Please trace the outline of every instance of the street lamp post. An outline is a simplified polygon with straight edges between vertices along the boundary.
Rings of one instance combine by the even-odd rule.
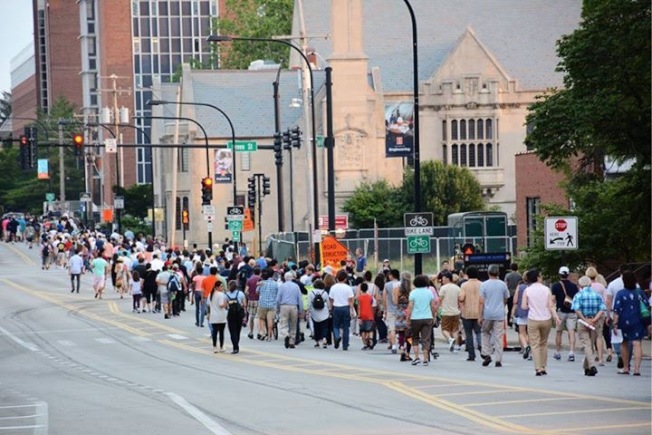
[[[116,163],[116,177],[117,189],[116,194],[120,194],[121,185],[120,178],[119,152],[116,149],[115,165]],[[117,209],[113,204],[116,212],[117,224],[117,229],[118,233],[121,233],[121,210]],[[106,125],[101,123],[97,123],[96,125],[101,127],[108,131],[115,140],[116,138],[116,133]],[[115,202],[115,195],[114,197],[114,204]]]
[[[418,45],[417,24],[415,14],[409,0],[404,0],[410,14],[412,27],[413,63],[413,82],[414,116],[414,143],[413,147],[414,169],[414,212],[421,212],[421,188],[420,171],[420,140],[419,117],[418,58]],[[415,254],[415,275],[422,274],[422,254]]]
[[[314,81],[312,68],[310,62],[303,51],[295,45],[287,41],[279,39],[245,37],[221,35],[210,35],[207,40],[210,42],[226,42],[239,40],[241,41],[264,42],[271,42],[283,44],[296,51],[304,61],[308,69],[310,78],[310,90],[312,142],[312,149],[313,203],[313,230],[319,229],[319,209],[318,186],[317,151],[316,117],[314,91]],[[315,263],[319,263],[319,247],[317,242],[314,247],[315,259]]]
[[[197,121],[191,118],[183,117],[161,116],[135,116],[134,118],[138,119],[167,120],[173,120],[188,121],[193,123],[197,125],[201,130],[204,136],[207,160],[207,176],[211,177],[210,173],[209,154],[209,146],[208,137],[206,132],[203,126]],[[208,244],[210,249],[212,249],[212,231],[208,229]]]
[[[216,106],[208,103],[198,102],[170,101],[162,100],[149,100],[146,104],[150,106],[171,104],[197,106],[209,107],[217,111],[223,115],[227,121],[231,130],[232,150],[232,169],[233,191],[233,205],[237,207],[237,188],[236,165],[236,136],[234,127],[232,122],[228,115],[223,110]],[[209,154],[208,142],[206,138],[207,176],[210,177]],[[202,127],[205,137],[206,137],[206,133]],[[201,126],[198,122],[194,121],[196,124]]]

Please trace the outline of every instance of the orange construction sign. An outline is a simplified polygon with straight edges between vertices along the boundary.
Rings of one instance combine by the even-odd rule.
[[[244,211],[244,216],[242,232],[254,231],[254,223],[251,216],[251,211],[249,208],[245,208]]]
[[[105,208],[102,212],[103,212],[102,215],[103,220],[105,223],[114,221],[113,220],[113,209],[109,208]]]
[[[349,253],[348,248],[336,239],[335,237],[329,235],[327,236],[323,236],[320,246],[320,256],[322,264],[322,268],[326,266],[331,266],[339,269],[341,261],[347,260]]]

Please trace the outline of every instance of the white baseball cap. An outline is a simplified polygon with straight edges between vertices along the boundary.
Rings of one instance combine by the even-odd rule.
[[[570,272],[568,267],[564,266],[561,266],[559,270],[559,275],[568,275],[569,273]]]

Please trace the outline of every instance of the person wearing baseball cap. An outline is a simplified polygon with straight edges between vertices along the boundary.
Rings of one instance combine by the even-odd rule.
[[[568,279],[571,270],[566,266],[561,266],[558,272],[560,281],[552,285],[551,289],[555,298],[556,306],[556,310],[560,319],[560,325],[556,330],[555,345],[557,346],[553,357],[557,360],[561,360],[561,355],[562,335],[564,330],[568,331],[569,339],[569,348],[568,361],[575,361],[574,353],[576,338],[575,334],[577,323],[577,314],[572,309],[572,300],[579,290],[577,286]]]

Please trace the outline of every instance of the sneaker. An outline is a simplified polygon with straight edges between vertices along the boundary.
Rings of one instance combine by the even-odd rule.
[[[335,349],[338,349],[341,341],[341,338],[336,338],[335,341],[334,345]]]
[[[424,366],[428,366],[429,365],[429,361],[424,361],[422,365]]]
[[[475,358],[472,358],[470,357],[465,360],[467,361],[475,361]]]
[[[554,355],[554,359],[556,360],[560,360],[561,358],[561,354],[559,352],[555,352]]]
[[[575,357],[574,354],[569,354],[568,356],[568,360],[569,362],[573,362],[575,361]]]
[[[618,358],[617,367],[619,369],[623,369],[624,367],[624,363],[622,357],[619,356]]]
[[[498,362],[495,363],[495,367],[499,367],[498,368],[502,367],[502,363],[498,361]]]
[[[594,365],[589,371],[588,377],[589,376],[591,376],[592,377],[597,375],[598,371]]]
[[[415,358],[411,363],[412,366],[415,366],[421,363],[421,362],[419,358]]]
[[[491,357],[489,356],[484,356],[483,358],[484,360],[482,364],[483,367],[485,367],[489,366],[492,361]]]
[[[531,349],[530,345],[527,345],[525,348],[523,355],[523,359],[528,359],[530,355]]]
[[[286,349],[290,347],[290,337],[288,336],[286,336],[284,342],[284,343]]]
[[[452,352],[453,352],[455,344],[455,340],[452,338],[450,338],[448,343],[449,345],[449,351]]]

